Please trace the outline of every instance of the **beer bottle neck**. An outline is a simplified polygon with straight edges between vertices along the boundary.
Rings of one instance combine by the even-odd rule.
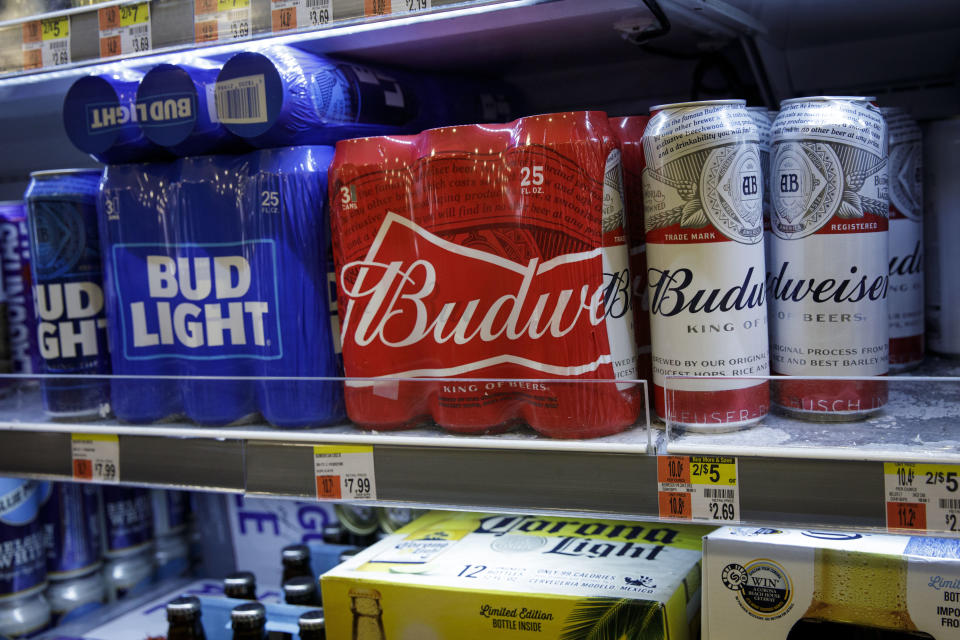
[[[205,635],[202,626],[199,621],[186,620],[186,621],[171,622],[168,629],[167,640],[205,640]]]

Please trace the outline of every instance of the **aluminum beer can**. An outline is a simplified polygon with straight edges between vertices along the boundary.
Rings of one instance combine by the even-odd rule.
[[[893,107],[880,108],[888,127],[889,259],[889,286],[888,299],[890,342],[890,372],[897,372],[915,368],[922,361],[924,353],[924,306],[923,273],[924,257],[922,211],[922,135],[919,126],[904,110]]]
[[[960,356],[960,295],[954,282],[960,270],[960,255],[955,249],[955,240],[960,237],[960,182],[957,178],[957,168],[960,164],[960,115],[952,118],[928,123],[924,132],[924,242],[926,251],[925,278],[925,318],[927,347],[933,352],[954,357]]]
[[[102,572],[97,569],[87,574],[78,576],[69,579],[51,581],[45,595],[51,607],[54,625],[69,623],[103,606],[106,600],[106,584]]]
[[[124,556],[145,551],[151,547],[153,541],[152,530],[153,526],[150,494],[147,489],[113,486],[105,486],[101,489],[103,494],[104,532],[103,554],[109,558]]]
[[[788,376],[882,376],[888,373],[889,336],[887,299],[889,274],[888,255],[887,138],[885,123],[878,108],[863,98],[826,96],[785,100],[772,130],[772,206],[771,274],[768,280],[768,295],[771,305],[771,362],[773,373]],[[772,401],[786,413],[811,420],[838,421],[861,418],[878,410],[887,403],[887,385],[881,381],[794,380],[776,383]]]
[[[35,278],[34,294],[37,307],[39,351],[43,361],[41,373],[102,375],[111,373],[102,288],[102,276],[97,225],[96,197],[101,175],[100,170],[74,169],[69,170],[34,172],[25,196],[28,206],[31,254]],[[73,418],[105,416],[109,411],[109,387],[107,379],[84,380],[51,378],[42,380],[44,408],[52,417]]]
[[[0,636],[7,638],[13,638],[30,637],[48,628],[51,623],[51,609],[50,605],[42,593],[38,592],[6,601],[0,601]]]
[[[100,487],[93,485],[74,483],[54,483],[50,497],[40,509],[45,538],[48,577],[52,579],[64,579],[89,572],[101,565],[100,498]]]
[[[730,430],[753,424],[767,414],[769,406],[768,381],[735,377],[768,375],[767,315],[764,290],[763,177],[759,133],[741,99],[660,105],[651,109],[652,116],[644,135],[645,166],[643,184],[656,413],[676,425],[695,430]],[[671,379],[667,376],[707,377],[711,380]]]
[[[180,535],[186,531],[189,518],[189,497],[187,492],[180,491],[156,489],[150,490],[153,516],[153,538],[158,539],[165,536]]]
[[[48,496],[50,484],[11,478],[0,478],[0,602],[22,598],[34,593],[39,593],[46,585],[46,556],[43,532],[39,517],[40,506]],[[3,633],[3,615],[0,613],[0,634]]]
[[[763,220],[766,269],[770,270],[769,258],[770,236],[771,231],[770,220],[770,186],[769,182],[770,168],[771,134],[772,125],[777,113],[762,107],[746,107],[759,133],[759,146],[763,177]]]
[[[112,602],[126,597],[143,593],[149,590],[155,580],[154,561],[154,555],[151,549],[121,557],[109,559],[104,568],[104,578],[106,583],[108,600]]]
[[[7,300],[7,326],[12,363],[12,373],[31,374],[40,370],[39,355],[37,345],[36,320],[33,300],[29,234],[27,222],[26,205],[22,202],[0,202],[0,246],[3,289]]]

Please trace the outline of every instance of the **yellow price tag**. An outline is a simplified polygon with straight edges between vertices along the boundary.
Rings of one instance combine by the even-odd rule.
[[[250,6],[250,0],[217,0],[217,12],[227,11],[235,9],[243,9]]]
[[[736,459],[732,457],[714,456],[690,456],[690,484],[701,485],[735,486],[737,482],[737,470]]]
[[[314,455],[314,475],[316,483],[316,495],[319,500],[376,500],[376,484],[375,480],[373,447],[366,445],[315,445],[313,449]]]
[[[149,22],[149,3],[144,2],[132,5],[126,5],[119,7],[120,15],[120,27],[126,27]]]
[[[69,17],[61,17],[46,19],[41,21],[42,41],[52,40],[69,37]]]

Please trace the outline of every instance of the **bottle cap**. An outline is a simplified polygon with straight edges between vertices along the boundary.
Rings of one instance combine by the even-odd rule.
[[[300,544],[293,545],[288,545],[282,549],[282,560],[283,564],[294,563],[299,563],[309,561],[310,555],[309,549],[306,545]]]
[[[265,625],[266,619],[266,611],[264,606],[258,602],[249,602],[233,608],[231,612],[231,618],[233,629],[244,628],[254,628]]]
[[[317,630],[321,630],[325,628],[324,613],[322,610],[310,610],[299,617],[298,624],[300,631]]]
[[[169,602],[166,607],[168,621],[181,620],[186,620],[200,617],[201,613],[201,604],[199,599],[194,596],[181,596]]]
[[[301,597],[317,592],[317,587],[316,582],[310,577],[301,576],[288,579],[283,583],[282,587],[285,595],[288,599],[292,597]]]
[[[228,597],[234,594],[242,595],[255,593],[256,583],[254,573],[247,571],[240,571],[228,575],[224,580],[224,592]]]

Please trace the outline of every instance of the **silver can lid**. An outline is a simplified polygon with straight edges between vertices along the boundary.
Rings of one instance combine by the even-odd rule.
[[[71,168],[73,169],[46,170],[31,172],[30,175],[31,179],[38,178],[44,179],[67,175],[84,174],[99,175],[103,173],[103,169],[77,168]]]
[[[650,107],[650,112],[660,111],[669,109],[690,108],[709,106],[746,106],[746,100],[742,99],[723,99],[717,100],[694,101],[662,104]]]
[[[782,108],[785,105],[808,102],[828,102],[835,101],[858,102],[869,102],[868,97],[860,96],[834,96],[825,95],[821,96],[811,96],[787,99],[780,102]]]
[[[284,582],[282,586],[285,596],[290,597],[303,596],[316,593],[317,589],[316,581],[313,578],[305,576],[291,578]]]
[[[314,630],[323,630],[325,626],[324,614],[323,610],[311,610],[301,615],[298,620],[298,626],[301,631]]]
[[[179,597],[169,602],[166,607],[168,621],[180,620],[180,621],[198,618],[201,616],[201,604],[199,598],[190,595]]]
[[[231,621],[234,628],[252,628],[265,624],[266,618],[266,611],[264,605],[258,602],[248,602],[234,607],[231,611]]]
[[[289,545],[283,548],[281,554],[283,564],[292,563],[299,563],[308,561],[310,557],[310,552],[308,546],[301,544],[296,544],[292,545]]]

